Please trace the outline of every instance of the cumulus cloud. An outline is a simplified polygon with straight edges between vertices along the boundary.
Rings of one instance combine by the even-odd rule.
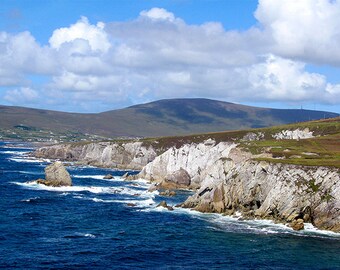
[[[283,56],[297,58],[307,61],[312,61],[318,63],[340,65],[340,1],[336,0],[303,0],[293,1],[259,0],[259,5],[254,15],[262,25],[266,35],[272,37],[274,42],[273,47],[274,51]]]
[[[175,19],[175,18],[174,14],[162,8],[153,8],[149,10],[145,10],[140,13],[140,16],[143,17],[153,20],[163,20],[174,21]]]
[[[285,59],[271,55],[267,55],[265,62],[254,65],[249,69],[249,77],[250,87],[253,91],[252,98],[257,98],[261,99],[265,96],[267,100],[289,100],[294,101],[305,100],[313,100],[319,98],[326,86],[326,81],[324,76],[316,73],[309,73],[304,70],[305,66],[303,63]]]
[[[106,33],[104,30],[105,25],[103,22],[99,22],[95,25],[91,25],[86,17],[82,17],[77,22],[69,27],[60,28],[55,30],[49,40],[49,42],[52,48],[59,49],[63,45],[68,43],[72,44],[76,47],[74,51],[83,52],[87,53],[87,46],[82,43],[78,44],[73,42],[79,39],[87,42],[91,50],[96,51],[106,52],[111,46]]]
[[[332,65],[340,65],[339,28],[339,1],[317,0],[307,0],[282,2],[271,0],[260,0],[255,15],[260,24],[245,31],[226,31],[220,22],[208,22],[198,25],[189,24],[165,9],[157,8],[141,11],[139,17],[133,20],[121,22],[100,22],[93,24],[85,17],[67,27],[56,29],[52,34],[47,45],[40,45],[29,32],[13,34],[0,32],[0,87],[14,87],[3,96],[10,104],[38,99],[43,92],[47,103],[55,106],[81,104],[99,105],[103,108],[113,108],[113,104],[127,105],[132,101],[136,103],[163,98],[186,97],[208,97],[240,102],[249,101],[311,102],[334,103],[340,102],[340,84],[329,83],[325,75],[305,71],[309,63],[322,63]],[[29,78],[42,75],[47,76],[47,83],[35,84]]]

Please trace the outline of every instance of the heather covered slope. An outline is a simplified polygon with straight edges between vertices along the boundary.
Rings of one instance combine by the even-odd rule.
[[[168,99],[134,106],[123,109],[93,114],[69,113],[45,110],[16,107],[0,106],[0,135],[4,138],[25,138],[30,137],[53,138],[57,139],[63,137],[65,141],[73,139],[89,138],[87,134],[108,137],[149,137],[179,135],[241,129],[256,128],[326,118],[335,117],[339,114],[319,111],[301,110],[270,109],[253,107],[206,99]]]

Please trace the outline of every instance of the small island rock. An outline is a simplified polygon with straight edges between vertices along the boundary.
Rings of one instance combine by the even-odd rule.
[[[66,186],[72,186],[72,181],[70,175],[64,166],[62,162],[58,161],[50,165],[45,168],[45,180],[41,179],[37,180],[37,183],[55,187]]]
[[[170,211],[174,210],[172,206],[168,206],[166,202],[167,201],[162,201],[156,206],[158,207],[162,207],[168,209]]]
[[[113,176],[110,174],[108,174],[104,176],[103,179],[113,179]]]

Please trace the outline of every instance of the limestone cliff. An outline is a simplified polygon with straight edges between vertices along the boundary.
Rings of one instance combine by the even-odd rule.
[[[197,193],[186,200],[181,206],[204,212],[213,212],[229,214],[240,212],[246,217],[257,218],[267,218],[286,223],[290,223],[302,219],[306,222],[312,222],[316,227],[340,232],[340,186],[339,169],[333,168],[304,166],[272,163],[254,160],[255,156],[238,148],[234,143],[221,142],[217,144],[212,140],[208,140],[203,143],[195,144],[187,144],[177,149],[172,147],[144,167],[139,176],[148,179],[164,184],[168,183],[179,170],[184,171],[189,175],[190,181],[186,182],[188,187],[198,188]]]
[[[110,142],[79,144],[69,144],[40,148],[33,154],[38,157],[51,158],[72,161],[99,166],[141,170],[138,176],[155,182],[154,188],[192,188],[197,193],[187,199],[181,206],[204,212],[214,212],[232,215],[239,211],[248,218],[266,218],[285,223],[290,223],[292,227],[303,228],[303,221],[311,222],[318,228],[340,232],[340,205],[339,146],[339,130],[338,119],[296,125],[285,128],[281,127],[247,131],[238,131],[227,133],[201,134],[184,137],[170,137],[126,143]],[[301,165],[284,164],[293,163]]]
[[[71,144],[65,144],[43,147],[36,150],[33,155],[40,158],[58,159],[66,161],[76,161],[83,164],[98,166],[117,168],[126,169],[139,170],[156,157],[156,153],[152,146],[143,146],[141,142],[118,143],[108,142],[99,142],[101,143]]]

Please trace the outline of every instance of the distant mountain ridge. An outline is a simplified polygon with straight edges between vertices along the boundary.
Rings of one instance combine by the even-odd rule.
[[[91,134],[108,137],[150,137],[191,134],[262,127],[336,117],[340,114],[330,112],[296,109],[274,109],[253,107],[226,102],[200,98],[198,99],[168,99],[137,105],[122,109],[90,114],[60,112],[47,110],[25,108],[21,107],[0,106],[0,132],[16,130],[29,133],[34,135],[34,131],[41,131],[62,134],[74,133],[79,134]]]

